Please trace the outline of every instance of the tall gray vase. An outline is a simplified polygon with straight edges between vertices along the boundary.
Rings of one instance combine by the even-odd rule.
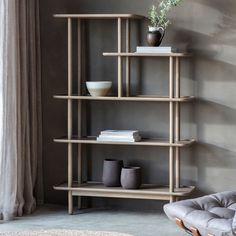
[[[108,187],[120,187],[121,185],[120,180],[121,170],[123,166],[123,161],[121,160],[110,159],[106,159],[104,160],[103,169],[103,175],[102,180],[104,185]]]
[[[123,188],[128,189],[136,189],[140,188],[141,184],[141,167],[123,167],[121,173],[121,184]]]

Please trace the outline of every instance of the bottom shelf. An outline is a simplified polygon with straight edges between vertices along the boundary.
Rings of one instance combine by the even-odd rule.
[[[150,184],[146,184],[142,185],[140,189],[134,190],[127,190],[120,187],[105,187],[102,183],[94,182],[90,182],[84,183],[80,185],[74,181],[72,187],[68,187],[66,183],[61,184],[53,187],[56,190],[72,191],[72,196],[82,196],[99,197],[122,198],[142,199],[157,200],[170,200],[170,197],[181,197],[188,196],[195,188],[194,186],[182,187],[177,189],[173,192],[169,192],[169,187],[161,187],[156,185]]]

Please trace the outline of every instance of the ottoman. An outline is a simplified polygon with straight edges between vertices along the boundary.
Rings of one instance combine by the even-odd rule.
[[[236,236],[236,218],[235,214],[236,210],[236,191],[231,191],[229,192],[224,192],[210,195],[194,199],[187,200],[171,203],[164,205],[164,210],[167,216],[179,226],[185,230],[189,233],[194,236]]]

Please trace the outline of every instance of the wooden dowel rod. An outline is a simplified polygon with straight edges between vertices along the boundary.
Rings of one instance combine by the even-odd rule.
[[[130,58],[128,57],[126,57],[126,96],[129,97],[130,95]],[[126,19],[126,52],[130,52],[130,20],[128,19]]]
[[[78,95],[82,95],[81,92],[82,92],[81,85],[82,81],[81,76],[82,78],[82,49],[81,51],[82,47],[82,44],[81,39],[82,41],[81,32],[81,21],[82,20],[78,19],[77,24],[77,34],[78,40],[77,38],[78,42],[78,65],[77,63],[78,71]]]
[[[71,95],[72,93],[72,22],[71,18],[68,18],[68,95]]]
[[[176,65],[175,76],[175,96],[176,98],[180,98],[180,60],[177,56],[176,58],[176,62],[175,67]],[[175,104],[175,140],[178,141],[180,140],[180,105],[177,101]]]
[[[78,25],[77,31],[78,35],[78,95],[82,96],[82,87],[81,89],[82,81],[82,54],[81,50],[82,48],[81,25],[81,21],[79,18],[77,23]],[[78,165],[77,168],[77,172],[78,184],[81,184],[82,182],[82,145],[80,144],[78,144],[77,149],[77,161]],[[80,100],[78,100],[77,116],[78,124],[77,123],[78,129],[78,137],[81,138],[82,136],[82,101]],[[78,209],[81,209],[81,197],[78,197]]]
[[[172,192],[174,191],[174,149],[171,145],[171,147],[169,147],[169,191]],[[173,82],[174,62],[173,57],[170,57],[169,60],[169,98],[173,98],[174,92],[174,80]],[[174,105],[173,107],[173,102],[169,102],[169,142],[172,143],[173,143],[174,140],[173,139],[174,130],[173,111]],[[172,201],[173,199],[169,200]]]
[[[122,22],[121,18],[118,18],[118,53],[121,53],[122,49]]]
[[[174,75],[173,77],[174,69],[174,64],[173,57],[170,57],[169,62],[169,98],[172,99],[174,95]],[[173,141],[174,122],[173,113],[173,101],[170,101],[169,106],[169,142],[172,143]]]
[[[122,57],[120,56],[118,56],[118,97],[122,97]],[[121,53],[122,49],[122,23],[121,18],[118,18],[118,53]]]
[[[180,149],[177,147],[176,146],[175,153],[175,180],[176,188],[179,188],[180,186]],[[180,104],[181,103],[177,102],[175,104],[175,140],[176,142],[180,141]],[[177,56],[176,58],[175,69],[175,97],[178,98],[180,97],[180,60]]]
[[[72,145],[70,142],[68,145],[68,186],[71,187],[72,187],[72,164],[73,166],[72,159]],[[73,213],[73,202],[72,191],[68,191],[68,213],[71,214]]]
[[[72,95],[72,22],[71,18],[68,18],[68,94],[69,96]],[[72,144],[70,143],[68,143],[68,186],[71,187],[72,185],[72,174],[73,176],[72,169]],[[70,99],[68,99],[68,139],[71,139],[72,135],[72,100]],[[73,212],[73,202],[72,191],[68,191],[68,210],[69,214],[72,214]]]
[[[175,69],[176,67],[175,74],[176,72],[175,85],[175,97],[178,98],[180,97],[180,58],[178,57],[174,57],[176,58]]]
[[[180,151],[179,147],[176,147],[175,154],[175,178],[176,180],[175,179],[176,188],[180,188]]]
[[[170,203],[175,202],[176,201],[176,197],[174,196],[170,196]]]
[[[174,149],[175,148],[171,147],[169,149],[169,191],[170,193],[174,192]]]

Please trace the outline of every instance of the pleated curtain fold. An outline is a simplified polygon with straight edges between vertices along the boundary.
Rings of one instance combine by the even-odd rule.
[[[6,220],[25,214],[29,214],[36,208],[36,200],[39,204],[43,202],[42,156],[42,122],[41,99],[41,79],[40,56],[39,10],[39,4],[38,0],[1,0],[0,7],[0,60],[0,145],[0,218]]]

